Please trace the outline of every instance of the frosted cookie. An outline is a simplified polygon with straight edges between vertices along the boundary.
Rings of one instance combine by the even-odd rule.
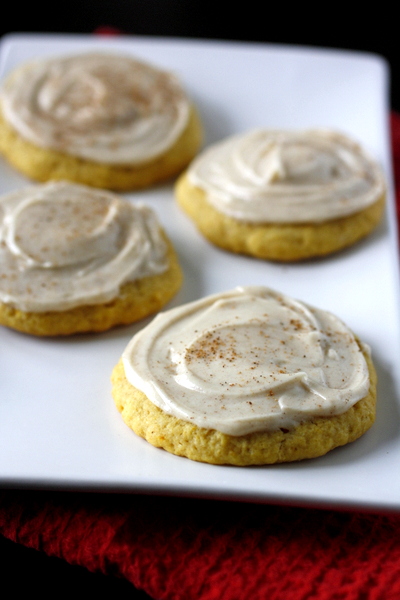
[[[197,152],[202,138],[201,124],[195,109],[175,76],[146,63],[124,55],[98,52],[37,60],[24,64],[11,73],[2,85],[0,96],[0,150],[14,167],[29,177],[42,182],[50,180],[68,180],[101,188],[124,190],[142,188],[177,175],[187,165]]]
[[[34,335],[50,336],[92,331],[103,331],[115,325],[131,323],[157,311],[168,302],[181,286],[182,275],[176,254],[151,209],[141,204],[133,204],[109,192],[67,182],[51,182],[10,193],[0,198],[0,262],[2,266],[0,281],[0,324]]]
[[[380,221],[383,213],[385,197],[384,177],[379,167],[356,142],[341,134],[328,130],[292,131],[256,130],[226,140],[206,150],[195,159],[176,184],[176,196],[179,204],[209,241],[229,251],[247,254],[260,258],[281,261],[294,261],[321,256],[340,250],[356,242],[371,232]]]
[[[312,307],[264,287],[240,287],[231,291],[207,297],[160,314],[130,341],[112,374],[114,401],[127,425],[153,445],[190,459],[214,464],[251,465],[295,461],[320,456],[337,447],[354,441],[370,428],[375,419],[376,377],[368,348],[361,343],[341,320],[330,313]]]

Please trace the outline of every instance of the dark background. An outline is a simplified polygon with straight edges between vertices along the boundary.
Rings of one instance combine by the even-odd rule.
[[[375,3],[370,14],[364,2],[356,9],[352,3],[328,3],[308,5],[301,3],[292,6],[285,2],[262,3],[251,1],[242,2],[233,6],[232,2],[184,0],[71,0],[55,3],[31,2],[27,4],[16,3],[15,8],[10,1],[2,12],[0,35],[16,32],[61,33],[91,33],[103,26],[114,28],[128,35],[167,36],[260,42],[323,47],[376,53],[385,58],[391,71],[390,108],[400,112],[400,85],[398,81],[398,44],[388,9],[384,3]],[[78,567],[72,567],[57,559],[44,556],[39,552],[16,545],[0,536],[0,569],[3,588],[9,584],[13,595],[39,592],[42,598],[52,598],[59,590],[82,597],[87,593],[113,594],[117,598],[144,600],[149,597],[140,592],[135,595],[133,586],[127,582],[92,574]]]

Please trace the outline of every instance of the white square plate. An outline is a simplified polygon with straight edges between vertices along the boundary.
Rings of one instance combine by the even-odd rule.
[[[139,439],[123,422],[112,401],[110,390],[110,375],[129,339],[144,323],[96,335],[73,336],[67,339],[35,339],[4,328],[0,331],[1,390],[0,399],[0,479],[2,485],[184,495],[320,506],[360,507],[379,510],[400,508],[400,477],[397,467],[400,462],[399,300],[397,247],[388,126],[388,70],[385,62],[375,55],[256,44],[207,42],[157,38],[26,35],[6,36],[1,47],[1,78],[21,62],[35,57],[62,54],[97,48],[126,52],[177,73],[198,107],[205,127],[206,144],[254,127],[289,128],[332,127],[354,136],[383,164],[389,183],[389,200],[386,220],[371,237],[346,251],[326,259],[291,265],[280,265],[225,253],[208,244],[174,203],[172,184],[127,196],[132,199],[145,201],[154,208],[180,255],[186,279],[172,306],[239,285],[263,284],[337,314],[371,347],[379,378],[377,421],[360,440],[316,460],[277,466],[242,468],[211,466],[171,455]],[[0,160],[0,193],[26,185],[28,181]]]

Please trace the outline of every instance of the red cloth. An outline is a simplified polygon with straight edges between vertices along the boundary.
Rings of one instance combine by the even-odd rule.
[[[205,500],[112,494],[94,494],[7,490],[0,492],[0,532],[7,538],[94,571],[125,578],[138,588],[158,600],[400,600],[400,515],[383,515]],[[391,114],[395,176],[400,190],[400,115]]]

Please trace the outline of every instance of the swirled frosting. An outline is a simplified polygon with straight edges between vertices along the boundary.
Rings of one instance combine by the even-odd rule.
[[[97,304],[109,301],[117,296],[121,285],[126,282],[165,271],[168,266],[165,243],[155,214],[147,207],[141,204],[133,204],[107,192],[84,186],[62,182],[54,182],[28,188],[0,197],[0,261],[2,266],[0,280],[0,301],[23,311],[38,312],[69,309],[81,305]]]
[[[232,435],[241,435],[257,431],[290,428],[303,421],[343,413],[369,392],[369,372],[364,356],[352,332],[334,315],[307,305],[264,287],[239,287],[231,291],[210,296],[160,314],[131,340],[123,354],[122,358],[127,379],[163,411],[202,427],[213,429]]]
[[[4,118],[22,137],[36,145],[98,162],[118,164],[138,164],[154,159],[168,150],[175,142],[186,126],[189,113],[189,104],[186,96],[175,76],[127,56],[103,53],[89,53],[77,55],[38,60],[24,65],[13,72],[3,85],[0,97]]]
[[[268,222],[285,223],[319,222],[346,216],[362,210],[377,201],[384,193],[384,178],[379,167],[358,144],[344,135],[328,130],[293,131],[256,130],[228,139],[211,147],[194,160],[188,171],[188,176],[191,184],[205,191],[207,199],[216,209],[236,219],[256,223]]]

